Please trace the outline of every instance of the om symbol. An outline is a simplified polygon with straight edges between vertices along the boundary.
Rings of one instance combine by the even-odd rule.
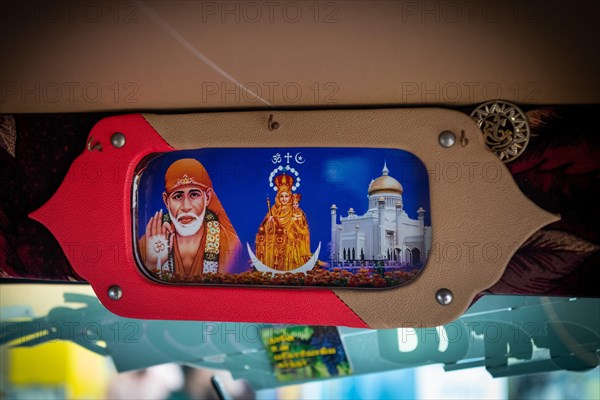
[[[165,245],[163,241],[159,240],[160,241],[156,241],[153,248],[154,248],[155,253],[159,253],[165,250]]]
[[[272,163],[274,164],[281,163],[282,159],[281,155],[280,153],[276,153],[276,154],[272,156]]]

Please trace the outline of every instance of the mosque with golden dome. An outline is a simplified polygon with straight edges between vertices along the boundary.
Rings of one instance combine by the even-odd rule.
[[[368,209],[364,215],[357,215],[353,207],[349,209],[346,216],[340,216],[338,224],[338,209],[334,203],[331,207],[331,233],[330,258],[334,263],[342,263],[363,261],[378,261],[383,260],[386,265],[410,265],[417,266],[424,265],[431,248],[431,226],[425,226],[425,211],[421,206],[417,211],[418,219],[411,219],[404,209],[402,197],[404,189],[399,181],[389,175],[388,165],[384,163],[381,176],[371,181],[368,190]]]

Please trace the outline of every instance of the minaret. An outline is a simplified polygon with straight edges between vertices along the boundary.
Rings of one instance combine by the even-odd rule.
[[[396,204],[396,220],[395,245],[397,246],[401,246],[400,239],[401,222],[400,220],[402,213],[402,208],[403,206],[401,201],[397,201]]]
[[[417,210],[418,216],[419,226],[420,234],[423,235],[425,234],[424,225],[424,218],[425,210],[421,207]]]
[[[378,242],[378,246],[377,251],[378,249],[377,259],[383,259],[384,249],[385,234],[384,217],[385,197],[378,197],[378,211],[379,223]],[[384,167],[384,171],[387,169]]]
[[[421,207],[417,210],[418,214],[419,227],[422,239],[421,246],[422,255],[424,256],[426,255],[425,240],[425,231],[424,218],[425,210]]]
[[[339,258],[334,256],[337,254],[337,242],[336,238],[337,218],[337,206],[333,203],[330,208],[331,210],[331,241],[330,256],[330,260],[336,260]]]

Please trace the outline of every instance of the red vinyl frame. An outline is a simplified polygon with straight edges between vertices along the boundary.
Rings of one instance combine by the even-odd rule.
[[[136,166],[149,153],[174,151],[139,113],[106,118],[96,123],[88,138],[88,148],[74,161],[57,193],[42,207],[29,216],[43,224],[55,235],[75,271],[91,284],[100,300],[111,312],[126,317],[146,319],[216,321],[294,324],[329,325],[368,328],[369,326],[330,289],[249,288],[231,287],[166,285],[151,281],[137,268],[133,253],[131,199],[132,193],[132,181]],[[122,149],[111,145],[111,137],[116,131],[125,134],[126,142]],[[120,286],[124,292],[120,300],[111,300],[108,296],[108,289],[114,285]]]

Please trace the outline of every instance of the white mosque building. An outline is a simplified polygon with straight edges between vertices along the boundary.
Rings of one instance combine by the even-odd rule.
[[[424,225],[425,210],[420,207],[417,211],[418,219],[411,219],[404,210],[402,198],[403,188],[399,181],[389,175],[389,171],[385,163],[381,176],[371,182],[368,189],[368,209],[364,215],[357,215],[352,207],[348,211],[347,216],[340,216],[340,224],[337,223],[337,208],[334,203],[331,207],[331,233],[330,256],[334,264],[354,262],[362,260],[375,261],[384,260],[385,265],[424,265],[431,248],[431,227]]]

